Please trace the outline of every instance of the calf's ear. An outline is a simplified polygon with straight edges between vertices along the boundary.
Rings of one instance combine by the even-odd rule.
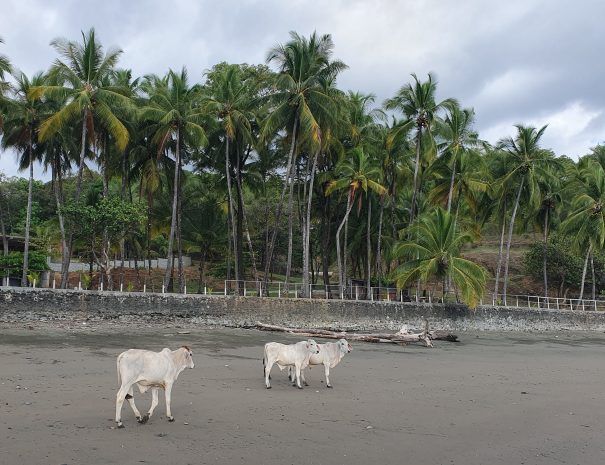
[[[310,347],[309,343],[306,343],[306,348],[308,349]]]

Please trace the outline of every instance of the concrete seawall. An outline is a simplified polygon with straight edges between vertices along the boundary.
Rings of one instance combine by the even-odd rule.
[[[185,318],[201,324],[228,326],[242,326],[260,322],[302,327],[334,327],[363,330],[398,329],[403,324],[422,328],[424,318],[428,319],[433,328],[456,330],[526,331],[541,330],[580,330],[605,331],[605,312],[540,310],[524,308],[481,307],[473,311],[461,305],[352,301],[236,297],[132,293],[16,288],[0,288],[0,322],[14,322],[85,319],[130,319],[139,318],[145,321],[158,321]]]

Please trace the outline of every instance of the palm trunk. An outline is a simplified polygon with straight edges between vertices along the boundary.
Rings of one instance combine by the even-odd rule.
[[[184,293],[186,284],[184,274],[183,258],[182,239],[182,181],[180,181],[178,187],[177,210],[177,227],[176,231],[177,247],[179,288],[179,293]],[[182,180],[182,158],[179,156],[179,163],[178,167],[179,171],[179,180]]]
[[[584,263],[581,282],[579,300],[581,301],[583,298],[585,282],[586,275],[589,258],[591,254],[592,250],[592,243],[590,243],[587,251],[586,256]]]
[[[591,264],[592,285],[592,300],[596,300],[596,286],[595,273],[594,260],[594,256],[591,252],[590,260]]]
[[[284,291],[287,293],[289,290],[289,283],[291,271],[292,256],[293,248],[293,193],[294,181],[292,178],[290,185],[288,201],[288,243],[287,260],[285,280],[284,287]]]
[[[310,175],[308,196],[307,197],[307,203],[305,221],[304,227],[305,231],[303,236],[304,240],[303,245],[303,274],[302,278],[303,288],[303,297],[309,297],[309,272],[310,250],[310,230],[312,201],[314,182],[315,173],[319,154],[319,150],[317,150],[314,156]]]
[[[450,213],[451,209],[453,193],[455,179],[455,175],[457,160],[457,150],[455,150],[453,156],[452,172],[451,175],[449,191],[448,196],[447,208],[447,212]]]
[[[343,292],[344,286],[344,279],[343,264],[341,258],[340,235],[341,231],[347,220],[353,205],[352,198],[352,193],[348,191],[347,196],[347,209],[345,215],[338,228],[336,234],[336,240],[337,262],[338,266],[339,282],[340,292]]]
[[[173,198],[172,206],[171,225],[169,236],[167,255],[167,264],[164,279],[164,285],[165,289],[168,289],[170,284],[173,267],[173,250],[177,216],[178,204],[179,167],[180,163],[180,131],[177,127],[176,136],[175,165],[174,175]]]
[[[417,135],[416,140],[416,152],[414,172],[413,183],[413,192],[410,213],[410,225],[412,224],[415,217],[416,201],[418,186],[418,177],[420,161],[421,147],[421,141],[422,131],[421,127],[418,127]]]
[[[329,249],[330,243],[330,232],[331,228],[330,213],[330,198],[324,196],[324,202],[322,214],[322,239],[321,246],[322,266],[322,270],[324,286],[329,290],[330,281],[329,277],[330,253]]]
[[[505,269],[504,281],[503,285],[504,303],[506,305],[507,294],[508,276],[509,267],[510,251],[514,226],[516,215],[520,201],[522,190],[524,183],[524,178],[522,178],[517,194],[514,206],[511,217],[506,248]]]
[[[383,222],[384,204],[384,198],[382,195],[380,198],[380,204],[379,217],[378,228],[377,243],[375,272],[380,282],[382,275],[382,262],[381,251],[382,229]]]
[[[548,297],[548,288],[547,265],[547,250],[548,228],[548,221],[549,211],[547,206],[545,214],[543,239],[544,240],[543,249],[543,270],[544,290],[545,296]]]
[[[60,231],[61,236],[62,254],[62,263],[65,258],[66,248],[67,248],[66,239],[66,233],[64,225],[64,220],[62,212],[62,187],[61,174],[60,172],[61,168],[60,163],[55,159],[51,167],[52,171],[53,189],[55,198]]]
[[[367,198],[368,207],[366,239],[367,243],[367,254],[366,283],[367,291],[366,298],[370,300],[371,292],[371,212],[372,208],[371,199],[368,191]]]
[[[285,179],[277,209],[274,226],[272,233],[265,264],[264,275],[264,283],[263,287],[266,291],[268,282],[270,269],[276,238],[278,232],[283,206],[284,198],[289,186],[296,147],[298,123],[298,114],[294,121],[292,133],[292,138]]]
[[[239,164],[239,156],[238,158],[237,171],[236,176],[237,186],[239,202],[239,207],[241,211],[241,216],[248,246],[251,257],[253,272],[254,279],[258,281],[258,273],[256,263],[256,257],[251,239],[247,220],[247,216],[245,210],[245,206],[243,194],[243,185],[241,177],[241,170]]]
[[[230,140],[229,136],[225,135],[225,165],[227,185],[228,190],[229,212],[231,224],[231,231],[232,235],[231,239],[233,244],[234,260],[235,280],[240,281],[240,266],[238,254],[237,239],[237,231],[235,213],[235,209],[232,192],[230,165]],[[239,281],[237,284],[237,288],[239,291]]]
[[[7,238],[4,220],[4,211],[2,206],[4,201],[2,193],[0,191],[0,232],[2,236],[3,248],[3,255],[6,256],[8,255],[9,251],[8,236]]]
[[[33,128],[30,131],[30,138],[28,150],[29,154],[29,173],[28,196],[26,218],[25,238],[23,258],[23,266],[21,284],[24,288],[28,282],[27,277],[29,265],[29,250],[31,219],[33,180]]]
[[[502,225],[500,238],[498,258],[496,269],[495,279],[494,296],[494,301],[498,302],[497,301],[498,297],[499,285],[500,274],[502,265],[502,258],[503,252],[506,223],[505,219],[506,215],[506,202],[504,202],[504,209],[502,219]]]

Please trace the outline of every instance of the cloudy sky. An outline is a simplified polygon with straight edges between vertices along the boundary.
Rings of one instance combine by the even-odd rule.
[[[0,49],[21,70],[30,73],[47,68],[57,55],[48,43],[55,37],[78,39],[81,30],[94,26],[103,45],[123,48],[120,66],[131,68],[135,74],[162,73],[169,68],[187,67],[192,77],[201,79],[203,71],[220,61],[262,63],[268,48],[287,39],[291,29],[306,35],[314,31],[333,34],[336,56],[350,65],[339,81],[341,88],[375,93],[380,103],[409,80],[411,72],[423,76],[430,71],[439,79],[439,97],[456,97],[463,105],[476,108],[479,135],[492,142],[511,134],[514,123],[549,124],[543,145],[575,158],[605,139],[605,62],[603,58],[605,3],[600,0],[371,0],[173,0],[169,2],[157,0],[122,1],[118,0],[1,0],[0,35],[5,42]],[[17,174],[13,154],[0,154],[0,170],[9,175]]]

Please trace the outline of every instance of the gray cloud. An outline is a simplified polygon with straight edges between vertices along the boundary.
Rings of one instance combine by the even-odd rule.
[[[605,6],[600,0],[509,0],[505,2],[480,0],[445,1],[441,0],[288,0],[227,0],[220,2],[192,0],[177,0],[168,3],[155,0],[125,2],[117,0],[48,2],[43,0],[4,0],[0,20],[0,34],[6,42],[0,51],[8,55],[16,66],[28,73],[47,68],[57,56],[48,43],[55,37],[79,38],[80,30],[94,26],[105,46],[120,46],[124,51],[120,66],[132,68],[135,74],[160,73],[186,65],[193,79],[201,79],[203,71],[220,61],[262,63],[269,47],[288,38],[288,31],[332,33],[336,45],[334,53],[351,67],[340,78],[340,87],[376,93],[378,103],[392,95],[414,72],[421,76],[434,71],[439,79],[439,96],[458,98],[463,105],[476,108],[478,128],[482,136],[493,142],[512,133],[514,123],[549,124],[544,143],[559,153],[577,157],[605,138],[605,88],[602,84],[605,67],[601,54],[605,33],[601,25]],[[16,173],[12,155],[3,154],[0,159],[0,169],[8,174]]]

